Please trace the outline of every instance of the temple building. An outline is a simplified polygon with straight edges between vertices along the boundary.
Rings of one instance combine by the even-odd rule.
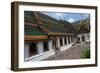
[[[56,54],[58,54],[64,51],[65,50],[69,49],[70,47],[77,43],[86,43],[90,42],[90,34],[89,36],[90,32],[90,25],[89,21],[84,20],[73,23],[74,24],[76,24],[72,26],[72,23],[70,23],[64,20],[58,20],[41,12],[37,11],[38,12],[34,11],[25,11],[24,14],[24,60],[25,62],[30,61],[39,61]],[[81,23],[81,27],[80,25]],[[77,27],[79,28],[76,28]]]
[[[86,19],[74,22],[73,25],[74,29],[77,30],[77,43],[82,43],[87,42],[85,43],[90,43],[90,19],[88,18]]]

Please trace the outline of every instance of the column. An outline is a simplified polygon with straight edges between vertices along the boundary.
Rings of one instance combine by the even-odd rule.
[[[62,39],[63,47],[65,45],[64,38],[63,36]]]
[[[60,46],[60,39],[61,38],[57,37],[57,43],[58,49]]]
[[[67,41],[65,36],[64,39],[65,45],[67,45]]]
[[[88,34],[85,34],[85,42],[89,42]]]
[[[39,54],[43,53],[43,42],[38,42],[36,43],[38,51]]]
[[[68,44],[67,39],[67,35],[65,39],[66,39],[66,46]]]
[[[87,36],[88,42],[90,42],[90,35],[88,33]]]
[[[79,37],[80,39],[80,43],[82,43],[82,39],[81,36],[82,38],[81,34]]]
[[[68,36],[68,43],[70,44],[71,43],[70,40],[70,36]]]
[[[70,35],[70,43],[72,43],[72,39]]]
[[[53,50],[53,48],[52,48],[53,46],[52,42],[54,41],[50,40],[48,42],[48,46],[49,50]]]
[[[85,34],[88,35],[86,37],[86,41],[89,42],[89,34]]]
[[[68,44],[70,44],[70,36],[68,36]]]
[[[25,42],[24,51],[24,57],[25,59],[28,58],[29,54],[29,47],[30,45],[26,43]]]
[[[68,40],[68,36],[66,36],[67,46],[69,44]]]
[[[73,42],[73,35],[71,38],[72,44]]]
[[[86,43],[88,41],[87,36],[87,34],[84,35],[85,41]]]
[[[67,44],[67,36],[65,37],[66,41],[66,46]]]
[[[70,36],[70,43],[72,43],[72,36]]]

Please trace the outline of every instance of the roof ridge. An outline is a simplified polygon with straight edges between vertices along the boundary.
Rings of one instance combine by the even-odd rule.
[[[50,16],[41,12],[38,12],[44,15],[48,16],[48,17],[58,21],[59,22],[59,20],[57,20],[57,19]]]

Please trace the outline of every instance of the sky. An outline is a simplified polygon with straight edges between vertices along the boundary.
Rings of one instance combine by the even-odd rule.
[[[84,13],[69,13],[65,12],[67,13],[59,12],[41,12],[43,13],[50,16],[59,20],[60,19],[65,20],[71,23],[72,23],[79,20],[89,18],[90,16],[90,14]]]

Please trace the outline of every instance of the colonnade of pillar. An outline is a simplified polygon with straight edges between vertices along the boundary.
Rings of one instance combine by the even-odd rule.
[[[72,36],[65,36],[67,37],[63,36],[65,37],[55,37],[57,38],[56,41],[56,45],[59,47],[70,44],[74,42],[74,37]],[[62,46],[60,43],[62,42]],[[62,41],[60,41],[61,39]]]
[[[52,51],[54,49],[53,44],[54,46],[53,40],[47,40],[46,44],[47,42],[47,45],[44,45],[44,41],[39,41],[33,44],[37,45],[36,46],[36,50],[34,51],[38,52],[35,54],[38,55],[46,52],[43,50],[45,49],[44,46],[47,46],[48,50],[46,51]],[[55,37],[56,39],[55,45],[56,47],[54,48],[59,48],[59,50],[61,46],[62,47],[66,45],[66,46],[74,42],[74,40],[73,36],[59,36]],[[25,44],[24,49],[25,47],[24,52],[25,53],[24,58],[29,58],[29,53],[30,55],[29,49],[33,49],[31,48],[30,47],[30,43],[29,45],[26,41]],[[61,44],[62,42],[62,46]],[[54,39],[54,38],[53,37],[53,39]],[[32,42],[31,41],[31,43],[32,43]],[[33,46],[33,48],[34,48],[34,47]],[[33,54],[33,56],[34,56],[34,55]]]

